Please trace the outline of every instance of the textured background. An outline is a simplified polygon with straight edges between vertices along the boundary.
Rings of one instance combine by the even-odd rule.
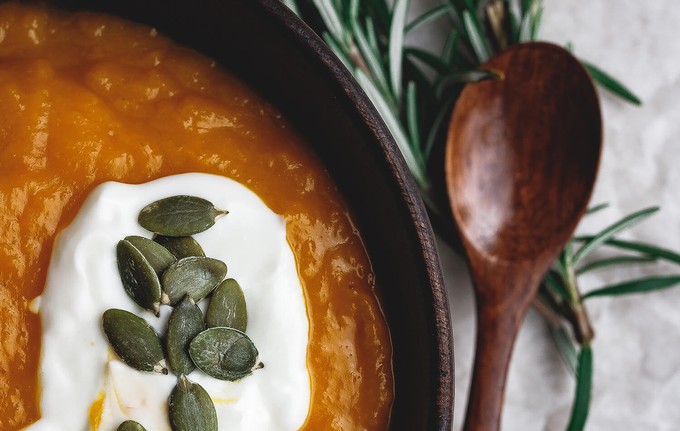
[[[546,0],[541,38],[561,44],[572,41],[577,56],[595,63],[624,82],[643,100],[643,107],[634,107],[601,91],[604,125],[604,154],[593,203],[610,202],[611,208],[590,217],[578,230],[583,233],[592,233],[629,213],[648,206],[660,205],[663,210],[624,236],[680,250],[680,35],[680,3],[676,0],[652,0],[645,2],[633,0]],[[614,298],[593,298],[588,305],[596,332],[593,348],[595,365],[593,399],[587,430],[676,431],[680,426],[680,287],[653,294]],[[542,319],[531,311],[518,338],[509,377],[503,423],[503,430],[540,431],[564,430],[569,415],[575,383],[558,356]],[[455,416],[455,429],[460,429],[464,413],[471,368],[475,327],[472,291],[463,260],[440,242],[441,253],[453,317],[455,343],[457,402]],[[680,267],[654,265],[607,272],[582,280],[582,289],[587,290],[613,281],[654,273],[679,274]],[[437,26],[417,36],[419,45],[437,45]],[[432,1],[414,0],[414,12],[432,5]]]

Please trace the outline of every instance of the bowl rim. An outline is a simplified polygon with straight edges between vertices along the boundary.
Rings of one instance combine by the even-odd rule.
[[[425,263],[425,271],[432,295],[432,311],[435,324],[434,332],[438,381],[437,392],[435,396],[436,408],[435,429],[451,431],[454,403],[454,372],[453,339],[449,305],[437,245],[430,221],[416,184],[396,143],[379,113],[351,73],[320,37],[301,19],[279,0],[254,0],[262,11],[281,23],[301,47],[312,53],[315,61],[320,61],[332,82],[340,86],[339,92],[347,97],[368,129],[374,142],[378,143],[380,151],[389,165],[389,169],[406,202],[416,238]]]

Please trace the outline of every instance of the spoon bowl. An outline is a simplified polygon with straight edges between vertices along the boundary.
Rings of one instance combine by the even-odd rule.
[[[504,385],[516,333],[543,277],[571,236],[589,201],[599,164],[601,149],[601,119],[598,99],[591,80],[579,62],[565,49],[546,43],[527,43],[513,47],[486,63],[483,67],[499,71],[502,79],[467,85],[457,102],[450,125],[446,157],[447,186],[453,213],[468,259],[475,288],[478,314],[478,332],[475,364],[466,420],[466,429],[478,431],[497,430],[500,425]]]

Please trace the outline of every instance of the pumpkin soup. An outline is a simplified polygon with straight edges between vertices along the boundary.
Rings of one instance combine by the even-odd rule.
[[[0,430],[16,430],[39,420],[41,333],[40,317],[29,310],[29,302],[43,291],[55,237],[70,224],[93,188],[107,181],[139,184],[177,174],[200,172],[231,178],[259,196],[270,210],[284,217],[287,241],[294,255],[309,322],[309,340],[306,355],[311,390],[308,415],[302,429],[386,430],[393,394],[389,333],[375,293],[375,281],[369,260],[349,212],[327,172],[278,111],[213,62],[158,35],[153,29],[99,14],[66,14],[35,6],[7,3],[0,5],[0,275]]]

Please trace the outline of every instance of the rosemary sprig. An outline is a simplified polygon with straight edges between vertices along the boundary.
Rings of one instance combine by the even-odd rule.
[[[456,240],[443,181],[443,151],[446,129],[456,99],[464,85],[482,80],[500,78],[499,72],[482,68],[482,63],[513,44],[536,40],[544,7],[542,0],[441,0],[439,5],[407,22],[408,0],[282,0],[315,29],[355,77],[376,107],[393,136],[420,190],[434,226],[442,237],[455,244]],[[652,215],[659,208],[649,208],[630,215],[595,235],[572,238],[546,277],[533,304],[546,319],[562,358],[578,379],[568,431],[578,431],[584,429],[590,405],[593,354],[590,343],[594,335],[583,301],[600,296],[646,292],[670,287],[680,283],[680,276],[653,277],[629,281],[596,289],[582,295],[578,286],[578,276],[592,271],[664,260],[680,264],[680,254],[651,245],[615,239],[615,235]],[[444,20],[449,27],[443,50],[436,52],[410,45],[407,35],[425,28],[436,20]],[[581,62],[598,85],[636,106],[642,103],[632,92],[606,72],[587,62]],[[603,246],[624,250],[627,254],[586,262],[585,258]],[[590,209],[589,214],[604,210],[605,204]]]
[[[650,245],[615,239],[615,236],[643,221],[658,211],[655,206],[631,214],[606,227],[595,235],[575,237],[564,250],[545,279],[543,284],[539,290],[538,301],[560,317],[556,319],[546,319],[557,348],[569,370],[576,373],[577,382],[574,402],[568,430],[582,430],[587,419],[592,373],[592,352],[590,346],[594,334],[589,322],[584,302],[592,298],[604,296],[614,296],[649,292],[669,288],[680,284],[680,275],[654,276],[636,279],[597,288],[582,295],[578,283],[578,276],[593,271],[597,271],[634,264],[645,264],[659,260],[680,264],[680,254]],[[586,256],[596,253],[599,247],[607,246],[627,251],[626,253],[586,262]],[[590,209],[587,214],[592,214],[606,208],[605,204]]]

